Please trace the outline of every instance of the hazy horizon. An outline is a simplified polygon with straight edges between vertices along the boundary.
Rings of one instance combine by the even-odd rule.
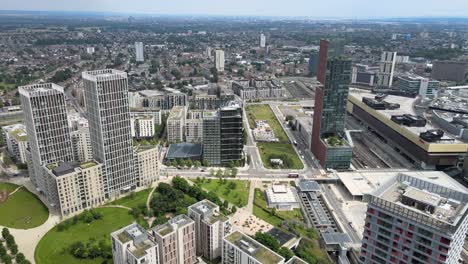
[[[154,1],[148,0],[80,0],[74,1],[52,0],[18,0],[12,1],[0,0],[0,10],[35,11],[60,11],[110,13],[160,15],[198,15],[203,16],[207,15],[234,16],[272,16],[334,18],[353,18],[357,19],[374,18],[409,17],[468,17],[468,0],[452,0],[448,3],[432,0],[416,0],[406,1],[400,0],[386,1],[364,0],[330,0],[326,1],[304,0],[281,1],[277,0],[259,0],[255,1],[241,0],[233,1],[201,0],[197,1],[193,0]]]

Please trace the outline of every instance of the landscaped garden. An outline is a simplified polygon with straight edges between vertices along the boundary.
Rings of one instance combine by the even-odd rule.
[[[39,198],[30,192],[24,187],[18,188],[21,186],[9,183],[0,183],[0,225],[11,228],[22,229],[30,229],[41,225],[48,219],[49,213],[47,207],[41,202]]]
[[[287,135],[271,109],[269,105],[263,104],[258,105],[248,105],[246,109],[251,129],[255,128],[255,120],[266,120],[274,132],[275,137],[280,141],[276,142],[258,142],[257,146],[259,150],[262,161],[265,167],[271,169],[277,168],[286,169],[302,169],[305,167],[290,142]],[[271,159],[281,159],[283,163],[283,166],[278,166],[271,163]]]
[[[150,188],[148,189],[142,190],[138,192],[132,192],[128,195],[124,197],[111,202],[110,205],[120,205],[132,208],[132,207],[136,207],[142,205],[146,205],[147,199],[152,189]]]
[[[250,181],[235,180],[219,179],[215,180],[202,178],[195,179],[195,184],[208,191],[213,192],[221,198],[238,207],[242,207],[247,205],[250,186]]]
[[[35,255],[36,264],[64,263],[71,264],[92,264],[111,263],[112,255],[110,241],[110,233],[133,222],[134,219],[128,210],[119,208],[97,208],[83,213],[61,223],[48,232],[41,240],[36,248]]]

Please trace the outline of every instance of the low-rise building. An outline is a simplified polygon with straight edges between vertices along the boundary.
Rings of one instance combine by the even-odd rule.
[[[134,161],[135,171],[137,175],[137,185],[141,187],[142,186],[148,186],[159,179],[160,175],[159,154],[158,147],[153,145],[139,145],[134,147]]]
[[[195,230],[197,250],[197,254],[202,256],[210,260],[213,260],[221,256],[222,245],[222,241],[225,235],[229,234],[231,232],[232,226],[228,217],[223,215],[219,212],[219,206],[208,200],[203,200],[193,205],[188,208],[188,216],[195,221]]]
[[[192,264],[197,262],[196,255],[195,222],[186,215],[179,215],[169,220],[167,223],[154,227],[151,232],[159,249],[159,264]]]
[[[248,80],[233,81],[232,86],[233,92],[237,95],[243,100],[265,99],[272,98],[280,98],[285,97],[286,92],[279,82],[275,81],[257,80],[254,79],[249,82]]]
[[[224,264],[282,264],[285,262],[284,258],[255,240],[250,237],[239,231],[235,231],[230,234],[224,237],[223,241],[222,262]]]
[[[439,81],[431,80],[423,77],[417,76],[403,76],[398,78],[399,88],[400,91],[414,96],[418,95],[424,98],[428,97],[431,98],[435,97],[440,85]]]
[[[64,216],[78,213],[87,208],[95,207],[100,205],[106,200],[105,195],[103,178],[103,165],[93,161],[83,162],[85,163],[71,162],[52,163],[44,166],[43,171],[49,191],[49,200],[53,206],[59,209],[60,213]]]
[[[6,143],[8,152],[12,155],[15,160],[20,163],[26,163],[27,161],[26,151],[28,147],[28,141],[26,129],[26,125],[19,124],[15,125],[6,126],[2,127],[3,137]]]
[[[152,241],[145,229],[137,224],[135,223],[111,233],[113,260],[113,264],[159,264],[158,254],[159,256],[158,247],[155,242]]]
[[[273,184],[271,187],[267,188],[265,192],[266,196],[267,204],[269,208],[275,208],[279,210],[292,210],[295,208],[299,208],[299,203],[297,195],[294,188],[290,186],[283,184]]]

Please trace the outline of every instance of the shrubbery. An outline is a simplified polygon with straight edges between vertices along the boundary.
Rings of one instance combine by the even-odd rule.
[[[76,224],[81,221],[81,222],[89,224],[90,223],[96,220],[98,220],[102,219],[103,215],[101,213],[94,209],[89,209],[91,210],[84,210],[79,216],[75,216],[71,219],[66,220],[62,222],[57,225],[57,231],[61,232],[62,231],[66,230],[71,226]]]
[[[101,257],[108,260],[112,259],[112,253],[111,255],[112,250],[110,246],[103,240],[98,241],[94,239],[90,239],[86,244],[80,241],[74,243],[69,246],[69,253],[75,257],[81,259],[95,259]]]

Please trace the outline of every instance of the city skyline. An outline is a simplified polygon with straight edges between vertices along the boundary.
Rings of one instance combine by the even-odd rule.
[[[146,0],[139,0],[135,1],[121,0],[118,6],[115,2],[108,0],[100,0],[96,1],[86,0],[74,1],[66,4],[60,1],[48,0],[37,2],[29,0],[18,0],[20,1],[8,2],[4,1],[0,6],[0,10],[34,11],[81,12],[105,12],[127,14],[166,15],[209,15],[232,16],[260,16],[331,18],[350,18],[355,19],[378,18],[419,17],[468,17],[464,10],[468,10],[468,2],[460,0],[451,1],[450,5],[446,5],[434,0],[426,1],[419,0],[408,2],[400,0],[379,3],[379,8],[375,9],[375,1],[367,0],[356,0],[352,1],[334,0],[325,2],[297,0],[292,4],[279,1],[271,1],[263,0],[252,2],[244,0],[220,3],[213,0],[194,3],[188,0],[167,1],[156,3]]]

